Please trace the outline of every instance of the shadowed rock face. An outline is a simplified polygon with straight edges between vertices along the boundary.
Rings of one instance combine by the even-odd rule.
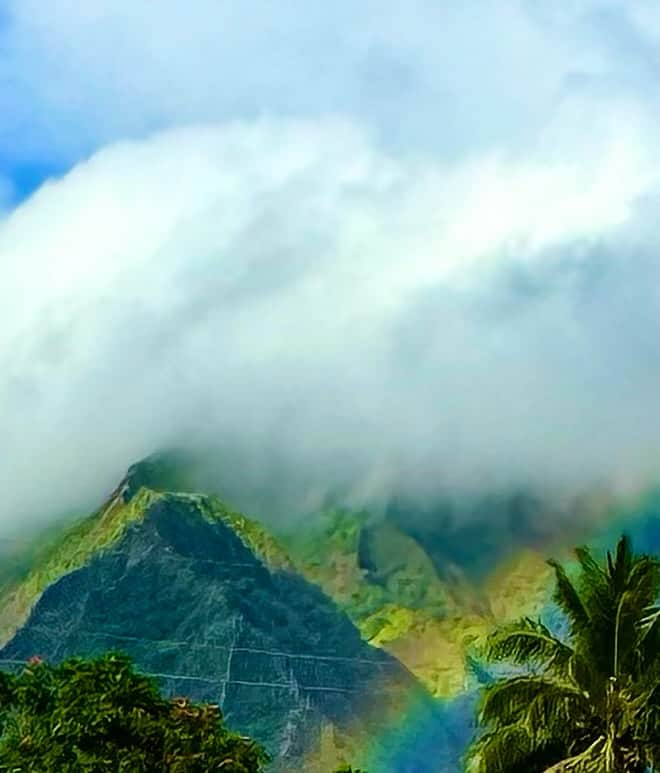
[[[472,501],[461,502],[448,499],[439,501],[427,508],[399,499],[392,500],[386,510],[385,519],[418,542],[434,563],[440,576],[452,580],[451,568],[473,583],[479,583],[499,564],[509,558],[522,547],[536,544],[546,536],[544,530],[559,520],[559,514],[550,512],[543,501],[531,495],[519,492],[509,494],[483,496]]]
[[[317,744],[323,727],[331,725],[341,732],[377,733],[411,695],[424,704],[424,692],[396,659],[366,644],[348,618],[315,586],[290,571],[275,570],[264,565],[227,524],[205,520],[192,496],[168,495],[151,504],[142,520],[129,527],[121,539],[109,548],[96,554],[86,566],[63,576],[43,593],[26,623],[0,653],[3,658],[25,659],[35,654],[55,661],[71,655],[90,655],[117,648],[131,655],[142,670],[157,676],[167,694],[185,694],[199,700],[219,702],[230,725],[264,742],[284,769]],[[451,770],[448,759],[440,769],[438,759],[430,765],[420,746],[398,770]],[[431,718],[435,710],[429,699],[427,715]]]

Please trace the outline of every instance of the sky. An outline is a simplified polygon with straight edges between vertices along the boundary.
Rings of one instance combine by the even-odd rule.
[[[0,534],[36,518],[100,501],[132,461],[172,444],[222,448],[225,469],[249,488],[280,479],[299,493],[302,508],[338,487],[365,501],[397,491],[478,491],[525,486],[564,495],[599,486],[635,491],[657,479],[660,459],[660,219],[660,8],[651,0],[435,1],[197,0],[52,0],[0,0],[0,444]]]

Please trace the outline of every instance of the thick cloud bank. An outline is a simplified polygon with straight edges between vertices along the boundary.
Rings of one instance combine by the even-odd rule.
[[[396,488],[479,487],[526,484],[573,489],[601,482],[634,487],[656,474],[660,460],[660,283],[657,140],[643,113],[609,106],[586,141],[559,122],[525,152],[479,154],[452,162],[385,153],[349,121],[261,121],[165,132],[143,141],[110,145],[57,182],[51,182],[0,222],[0,439],[0,515],[5,526],[31,513],[67,508],[108,489],[128,463],[156,449],[186,440],[197,446],[218,442],[233,449],[247,481],[272,474],[295,477],[307,493],[345,484],[365,496]]]
[[[447,158],[466,150],[518,146],[546,124],[567,97],[576,94],[597,101],[624,98],[655,105],[659,104],[658,47],[660,40],[660,13],[656,0],[564,0],[560,3],[517,0],[442,2],[435,0],[336,0],[330,3],[313,0],[158,0],[4,0],[0,5],[0,160],[73,159],[110,141],[168,127],[269,115],[321,118],[330,115],[349,115],[372,130],[387,147],[427,147]],[[599,120],[598,111],[583,102],[572,121],[588,134]]]

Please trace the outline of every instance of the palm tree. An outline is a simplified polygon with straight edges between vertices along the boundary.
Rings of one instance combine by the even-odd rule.
[[[660,587],[660,561],[647,555],[634,555],[629,537],[621,537],[614,556],[608,551],[606,561],[599,563],[587,548],[576,549],[578,576],[574,582],[559,563],[551,561],[556,581],[554,599],[568,623],[568,636],[561,638],[540,622],[527,618],[497,631],[488,639],[486,654],[489,660],[509,664],[508,675],[484,687],[479,710],[479,722],[484,731],[468,751],[467,770],[476,773],[639,773],[660,768],[660,609],[657,604]]]

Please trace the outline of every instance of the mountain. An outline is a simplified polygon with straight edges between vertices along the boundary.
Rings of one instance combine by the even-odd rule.
[[[220,703],[231,726],[264,742],[275,756],[274,770],[329,770],[336,760],[348,759],[375,773],[448,773],[459,769],[460,756],[471,733],[475,688],[487,675],[478,662],[478,646],[495,625],[527,614],[551,620],[549,555],[566,558],[566,549],[583,541],[608,546],[623,528],[631,533],[639,550],[660,550],[660,490],[616,506],[606,499],[578,503],[586,519],[556,518],[542,502],[525,495],[486,497],[457,513],[455,504],[442,502],[431,512],[395,500],[380,514],[337,506],[311,512],[306,518],[270,519],[268,528],[230,508],[211,492],[223,488],[186,457],[166,453],[132,466],[124,480],[99,511],[67,528],[53,527],[45,538],[9,556],[0,570],[0,657],[11,667],[36,654],[56,660],[71,654],[95,654],[114,647],[130,654],[142,670],[155,675],[166,692]]]
[[[521,548],[512,558],[489,573],[481,584],[474,582],[458,564],[447,562],[442,573],[422,544],[388,518],[372,521],[368,513],[337,509],[316,514],[305,527],[281,531],[278,536],[299,572],[324,590],[353,621],[366,641],[387,651],[403,663],[435,697],[452,698],[467,690],[472,680],[470,657],[476,647],[492,629],[496,622],[514,619],[522,614],[536,614],[549,598],[549,569],[541,553]]]
[[[274,755],[276,770],[315,769],[325,770],[342,756],[358,760],[366,754],[375,770],[420,771],[453,770],[466,734],[452,726],[436,703],[395,657],[365,642],[349,619],[321,589],[300,575],[280,545],[259,526],[211,496],[157,491],[143,484],[156,482],[148,465],[135,467],[100,511],[75,526],[41,556],[39,563],[19,582],[4,587],[0,625],[5,642],[0,659],[17,664],[36,654],[55,661],[74,654],[91,655],[113,648],[129,653],[143,671],[154,675],[167,693],[220,703],[229,725],[262,741]],[[404,738],[382,732],[413,711],[415,718]],[[444,757],[428,757],[429,744],[443,750]]]
[[[303,524],[277,533],[300,572],[325,590],[358,627],[366,641],[384,649],[403,663],[436,697],[450,699],[473,689],[479,648],[494,627],[524,616],[553,618],[552,572],[546,560],[550,555],[567,561],[575,544],[609,547],[623,530],[630,532],[641,551],[660,552],[660,491],[655,490],[635,500],[617,501],[597,491],[554,508],[539,498],[523,492],[475,497],[465,501],[439,500],[432,508],[393,499],[381,517],[339,508],[315,514]]]

